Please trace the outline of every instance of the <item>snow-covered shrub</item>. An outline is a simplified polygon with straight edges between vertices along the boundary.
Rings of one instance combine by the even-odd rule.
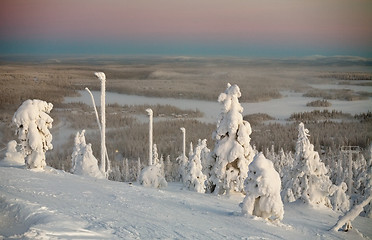
[[[295,200],[300,199],[309,204],[320,204],[328,207],[332,207],[329,199],[330,191],[332,184],[327,174],[328,170],[320,159],[318,152],[314,151],[314,147],[310,142],[308,138],[308,130],[305,128],[303,123],[300,123],[298,130],[298,139],[296,145],[295,160],[291,175],[291,180],[287,182],[287,185],[282,193],[287,194],[292,194]],[[293,199],[291,196],[283,196],[283,199]]]
[[[178,164],[171,161],[170,155],[169,154],[166,158],[165,162],[164,165],[165,163],[164,169],[165,167],[165,175],[167,182],[172,182],[179,181],[180,179],[178,169]]]
[[[159,188],[163,188],[167,187],[167,182],[164,177],[162,173],[162,168],[160,163],[158,163],[153,165],[145,167],[141,172],[141,173],[139,177],[139,183],[144,186],[147,187]]]
[[[8,142],[7,146],[7,150],[5,154],[5,158],[3,159],[3,163],[14,166],[21,166],[25,165],[25,160],[23,154],[17,151],[16,146],[17,148],[17,143],[15,140],[11,140],[13,141]]]
[[[210,180],[215,186],[214,193],[223,194],[230,191],[244,192],[244,181],[247,176],[248,168],[249,163],[252,161],[255,154],[250,144],[250,135],[252,131],[249,122],[244,120],[242,115],[243,109],[238,100],[241,95],[240,88],[236,85],[232,85],[228,84],[225,92],[219,95],[218,102],[223,106],[217,123],[217,128],[213,135],[215,142],[215,147],[211,155],[214,161]]]
[[[248,176],[245,181],[245,189],[246,195],[241,205],[243,214],[248,214],[272,220],[283,220],[284,210],[280,194],[281,188],[281,182],[279,174],[274,168],[274,164],[261,153],[260,153],[255,156],[253,162],[249,166]]]
[[[178,175],[177,179],[179,179],[183,183],[186,175],[188,163],[188,157],[182,154],[178,157],[177,157],[176,161],[178,164]]]
[[[53,148],[52,141],[52,136],[49,130],[52,126],[53,119],[48,115],[52,109],[53,105],[44,101],[35,99],[30,101],[30,99],[23,102],[22,104],[15,113],[12,120],[17,128],[16,133],[21,143],[22,148],[21,150],[24,156],[27,167],[31,169],[36,168],[42,169],[46,166],[45,157],[45,152]]]
[[[339,186],[333,185],[332,186],[330,190],[331,194],[330,200],[334,211],[339,211],[346,212],[349,210],[350,206],[350,201],[349,197],[346,193],[347,189],[347,186],[345,182],[342,182]]]
[[[154,144],[152,150],[152,159],[153,164],[144,168],[141,172],[141,173],[139,177],[139,183],[144,186],[147,187],[159,188],[163,188],[167,187],[167,182],[164,175],[164,169],[163,162],[160,162],[158,155],[157,148],[156,144]]]
[[[91,144],[86,144],[85,135],[85,130],[82,130],[81,133],[77,132],[75,139],[75,143],[74,150],[72,154],[72,166],[71,173],[79,175],[88,176],[101,179],[105,178],[105,176],[99,169],[97,160],[94,156],[92,151]]]
[[[200,193],[204,193],[206,188],[205,183],[207,179],[206,175],[204,175],[202,171],[201,156],[202,149],[204,148],[204,144],[203,142],[199,140],[199,144],[198,145],[195,149],[194,153],[191,157],[190,155],[190,160],[188,164],[187,170],[184,181],[184,185],[190,190],[195,191]]]

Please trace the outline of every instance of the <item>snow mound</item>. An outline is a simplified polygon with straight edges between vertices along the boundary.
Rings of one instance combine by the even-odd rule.
[[[14,140],[13,140],[9,142],[7,146],[7,152],[5,153],[5,157],[2,162],[2,165],[13,166],[24,166],[25,164],[25,160],[23,154],[17,151],[16,146],[17,148],[17,142]]]

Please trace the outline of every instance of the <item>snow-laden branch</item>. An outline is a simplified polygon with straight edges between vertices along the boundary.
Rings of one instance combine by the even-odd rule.
[[[356,205],[351,209],[342,217],[340,218],[336,224],[332,229],[333,231],[337,231],[342,228],[344,227],[343,231],[347,231],[351,229],[351,221],[352,221],[362,212],[364,207],[369,203],[372,201],[372,194],[370,193],[369,197],[367,197],[364,201],[357,205]]]

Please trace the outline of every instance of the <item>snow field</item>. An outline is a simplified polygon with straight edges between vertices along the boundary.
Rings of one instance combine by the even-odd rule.
[[[4,166],[0,168],[0,237],[20,239],[363,239],[362,234],[366,237],[372,237],[372,219],[359,217],[353,222],[354,229],[347,233],[328,231],[337,221],[339,214],[327,208],[314,208],[298,202],[284,204],[285,212],[283,222],[279,224],[267,222],[260,218],[242,215],[239,204],[245,197],[241,194],[234,194],[227,196],[219,196],[212,194],[202,194],[181,189],[182,185],[178,183],[170,183],[168,188],[162,190],[144,187],[137,185],[79,176],[48,168],[44,172]]]

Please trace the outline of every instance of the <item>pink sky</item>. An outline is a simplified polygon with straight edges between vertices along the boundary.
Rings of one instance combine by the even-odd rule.
[[[337,46],[346,48],[351,45],[370,48],[372,40],[372,1],[368,0],[234,0],[230,1],[222,0],[66,0],[1,0],[0,5],[0,38],[42,40],[54,39],[77,40],[95,39],[100,40],[141,40],[193,42],[238,43],[294,44],[308,46]]]

